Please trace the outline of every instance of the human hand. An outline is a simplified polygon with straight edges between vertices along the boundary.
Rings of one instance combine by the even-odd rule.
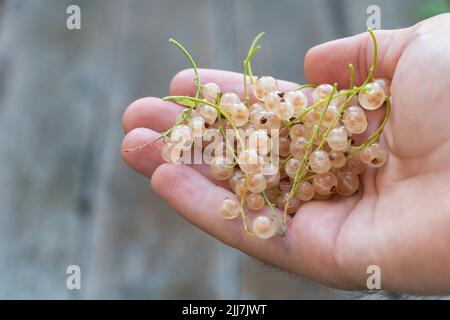
[[[450,179],[450,102],[450,14],[430,19],[408,29],[375,32],[379,44],[378,67],[375,76],[392,80],[392,113],[381,142],[389,149],[389,160],[382,169],[366,171],[362,177],[363,190],[349,198],[338,198],[322,202],[316,201],[304,204],[294,218],[288,220],[286,238],[277,237],[264,241],[246,236],[239,221],[226,221],[218,213],[222,200],[232,194],[223,183],[212,182],[206,165],[193,166],[165,164],[160,155],[162,142],[158,141],[140,152],[128,153],[124,151],[159,137],[159,132],[169,129],[184,107],[155,98],[142,99],[130,105],[124,115],[123,123],[126,136],[122,145],[122,155],[128,165],[150,178],[153,190],[189,221],[224,242],[270,264],[336,288],[366,290],[367,266],[374,265],[380,266],[382,290],[422,294],[450,293],[450,189],[447,183]],[[366,78],[373,56],[371,39],[367,34],[336,41],[311,49],[305,60],[306,76],[311,83],[338,83],[341,87],[349,84],[347,66],[350,62],[355,66],[358,85]],[[233,91],[243,96],[242,75],[223,71],[199,70],[202,83],[213,82],[218,83],[223,92]],[[183,71],[172,80],[170,95],[194,95],[193,71]],[[371,114],[373,123],[382,119],[383,109]],[[293,89],[296,84],[281,82],[283,90]]]

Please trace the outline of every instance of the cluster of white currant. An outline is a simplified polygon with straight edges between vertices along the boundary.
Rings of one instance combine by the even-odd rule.
[[[326,84],[301,86],[296,90],[281,92],[277,79],[269,76],[255,78],[250,74],[251,86],[255,100],[251,104],[245,81],[245,96],[243,102],[236,93],[222,91],[216,83],[200,84],[197,77],[197,97],[165,97],[188,107],[171,129],[163,134],[164,142],[162,157],[167,161],[175,163],[182,153],[190,150],[196,138],[202,138],[214,129],[222,134],[224,141],[220,152],[216,151],[210,165],[210,171],[213,178],[220,181],[228,181],[230,188],[236,196],[224,199],[219,211],[225,219],[242,218],[245,232],[263,239],[269,239],[277,234],[284,235],[287,215],[295,215],[302,203],[314,200],[324,201],[335,195],[346,197],[355,194],[360,186],[359,176],[367,167],[378,168],[384,165],[389,153],[378,141],[390,114],[390,82],[386,79],[374,79],[373,74],[376,64],[376,39],[369,29],[374,41],[375,49],[374,63],[367,79],[361,87],[354,86],[354,73],[352,65],[352,84],[348,90],[336,91],[337,85]],[[367,138],[363,144],[355,147],[353,138],[366,132],[369,123],[366,113],[380,108],[386,104],[386,116],[378,130]],[[237,140],[229,141],[224,133],[224,128],[236,131]],[[258,138],[256,145],[240,135],[243,130]],[[268,147],[268,142],[275,134],[278,139],[278,150]],[[266,160],[275,154],[280,160],[277,166]],[[265,206],[271,208],[272,216],[260,214]],[[311,95],[307,95],[305,90],[308,86],[314,88]],[[216,142],[208,141],[203,147]]]

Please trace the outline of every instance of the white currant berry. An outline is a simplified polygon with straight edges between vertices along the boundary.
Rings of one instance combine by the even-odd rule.
[[[352,134],[360,134],[364,133],[367,129],[368,125],[368,121],[366,115],[364,111],[361,107],[357,106],[350,106],[345,112],[343,116],[343,122],[348,132]]]
[[[215,83],[207,83],[202,86],[202,91],[201,91],[203,96],[208,102],[215,103],[217,98],[220,93],[220,87]]]
[[[311,153],[309,157],[309,164],[311,168],[311,170],[315,172],[315,173],[322,174],[328,172],[331,168],[331,161],[330,161],[328,153],[322,150],[318,151],[316,150]]]
[[[222,203],[221,207],[220,208],[220,212],[223,217],[228,220],[232,220],[236,218],[240,215],[242,209],[240,204],[237,200],[229,198],[226,198]]]
[[[258,153],[255,149],[247,149],[245,150],[240,152],[238,159],[239,167],[240,165],[241,170],[248,174],[251,174],[259,172],[262,170],[264,164],[264,160],[263,159]]]
[[[263,196],[259,194],[252,193],[248,193],[246,196],[246,203],[248,208],[253,211],[257,211],[261,210],[264,206],[265,204],[265,200]]]
[[[170,139],[170,140],[176,147],[180,147],[184,150],[188,150],[192,145],[193,141],[193,135],[192,131],[190,127],[186,125],[179,125],[175,127],[174,127],[171,134]]]
[[[231,113],[232,106],[236,104],[239,104],[241,101],[238,95],[234,93],[226,93],[222,95],[220,102],[220,107],[225,111],[229,113]]]
[[[277,91],[278,89],[278,81],[272,77],[268,76],[264,76],[266,77],[261,77],[257,78],[253,87],[253,92],[255,97],[259,100],[263,100],[268,93],[273,91]]]
[[[385,147],[382,146],[376,143],[366,147],[360,153],[360,158],[364,163],[370,167],[375,168],[379,168],[383,166],[386,162],[388,157],[388,153]]]
[[[362,89],[366,89],[366,91],[360,92],[358,96],[359,104],[365,109],[370,111],[379,109],[383,105],[385,101],[386,96],[385,92],[381,86],[377,83],[369,83]]]
[[[208,105],[203,105],[201,106],[200,106],[198,111],[200,115],[205,121],[205,123],[209,125],[213,125],[216,121],[218,117],[218,111],[214,108]]]
[[[248,109],[244,103],[240,103],[238,104],[234,104],[231,108],[231,119],[234,123],[236,127],[241,127],[248,123],[249,119],[250,113]]]
[[[218,156],[213,159],[213,160],[210,165],[210,170],[211,174],[216,180],[223,181],[230,179],[234,172],[234,167],[232,161],[229,159],[223,156]]]
[[[295,108],[291,103],[287,101],[282,101],[278,106],[274,107],[274,110],[273,110],[278,117],[279,118],[282,120],[288,121],[289,120],[293,117],[295,112]]]
[[[328,84],[321,84],[315,88],[312,94],[313,102],[316,103],[327,98],[332,94],[333,90],[334,89],[332,85]]]
[[[285,100],[294,106],[295,110],[294,115],[294,117],[299,117],[304,111],[307,108],[308,104],[308,98],[302,91],[298,90],[296,91],[290,91],[285,94],[284,97]]]
[[[274,111],[281,103],[282,101],[282,97],[281,99],[282,94],[280,92],[276,91],[271,91],[273,92],[269,92],[264,98],[264,104],[266,109],[270,111]]]
[[[340,128],[335,128],[330,131],[327,140],[328,146],[334,151],[338,151],[342,152],[347,150],[349,142],[348,141],[348,134],[345,128],[346,127],[338,127]]]
[[[193,133],[194,138],[200,138],[204,136],[206,130],[204,118],[200,117],[194,117],[189,119],[189,125]]]
[[[255,218],[252,224],[252,228],[257,237],[264,240],[269,239],[275,236],[277,232],[278,227],[278,223],[276,221],[269,218],[265,216],[257,216],[259,217]]]
[[[247,177],[247,186],[250,192],[255,193],[260,193],[264,192],[267,186],[267,183],[265,178],[263,174],[258,173],[254,173],[256,174],[252,174]]]
[[[379,78],[375,80],[375,84],[376,83],[382,87],[384,91],[386,96],[391,96],[391,81],[387,79],[383,78]]]

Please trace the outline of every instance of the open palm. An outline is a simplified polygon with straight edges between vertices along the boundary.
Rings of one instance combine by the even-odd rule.
[[[378,170],[369,170],[362,175],[363,189],[357,194],[347,199],[337,198],[324,202],[305,203],[294,218],[288,221],[286,238],[276,237],[267,241],[248,237],[242,232],[242,221],[226,221],[218,213],[223,199],[231,195],[225,184],[211,181],[207,166],[192,166],[165,164],[160,155],[162,142],[158,141],[149,147],[138,152],[122,153],[127,164],[151,179],[152,188],[178,212],[191,222],[224,242],[268,263],[334,287],[344,289],[366,289],[367,268],[372,265],[381,267],[381,289],[411,293],[434,294],[450,292],[450,63],[450,14],[433,18],[411,28],[392,31],[380,31],[376,33],[380,46],[378,68],[375,76],[392,79],[392,115],[382,137],[383,143],[388,147],[390,156],[386,166]],[[359,83],[366,77],[373,56],[371,39],[366,33],[358,36],[332,42],[312,49],[305,59],[306,74],[311,83],[338,83],[343,87],[348,84],[347,64],[355,64]],[[121,150],[132,148],[158,137],[160,132],[170,128],[184,107],[155,98],[145,98],[132,103],[124,114],[123,124],[126,135]],[[199,70],[202,83],[211,82],[218,83],[223,92],[233,91],[242,95],[242,74],[213,70]],[[192,69],[180,73],[172,80],[170,95],[193,95],[195,91]],[[376,124],[383,116],[383,110],[370,114],[370,120]],[[296,85],[282,81],[283,90],[293,89]]]

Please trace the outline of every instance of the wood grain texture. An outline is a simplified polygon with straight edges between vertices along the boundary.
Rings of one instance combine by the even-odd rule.
[[[339,0],[340,11],[333,0],[306,1],[148,0],[81,0],[77,1],[59,0],[11,0],[3,4],[0,40],[0,262],[0,298],[49,298],[72,299],[97,298],[235,298],[344,298],[352,295],[319,286],[261,264],[211,238],[187,223],[149,191],[148,181],[125,166],[120,158],[119,148],[122,137],[121,114],[131,101],[144,96],[165,96],[172,75],[188,66],[182,55],[166,42],[172,36],[186,45],[201,66],[228,69],[239,71],[242,59],[252,38],[261,31],[268,31],[261,54],[255,58],[254,72],[303,82],[303,56],[311,45],[361,31],[367,1]],[[385,19],[389,28],[411,24],[413,5],[401,0],[401,7],[390,7]],[[82,31],[69,31],[65,28],[66,6],[79,3],[82,10]],[[68,291],[65,286],[67,265],[78,264],[82,270],[82,291]]]

